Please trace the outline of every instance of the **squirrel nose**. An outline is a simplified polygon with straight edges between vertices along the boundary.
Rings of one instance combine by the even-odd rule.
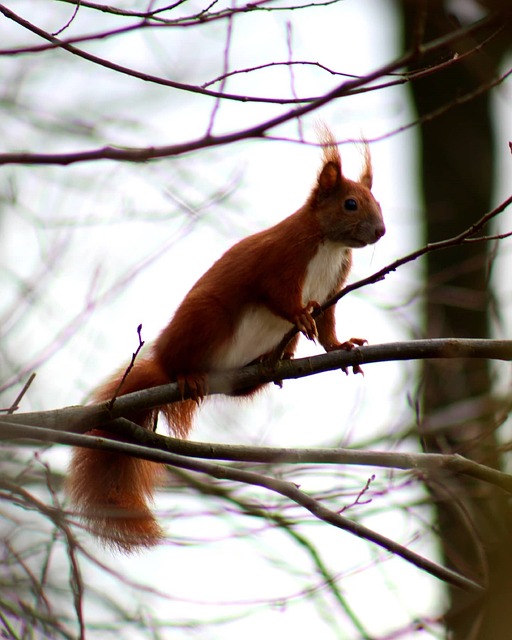
[[[374,231],[375,235],[377,241],[378,240],[386,233],[386,229],[384,223],[379,223],[381,224],[376,225]]]

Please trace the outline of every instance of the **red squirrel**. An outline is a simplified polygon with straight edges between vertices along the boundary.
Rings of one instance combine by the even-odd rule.
[[[353,249],[376,243],[386,233],[381,209],[371,192],[373,174],[370,153],[366,143],[364,167],[358,182],[343,176],[339,151],[330,130],[322,131],[323,162],[316,181],[304,205],[292,215],[272,227],[245,238],[233,246],[199,279],[186,296],[168,325],[153,344],[148,354],[137,360],[117,395],[178,381],[189,388],[194,398],[125,416],[146,429],[153,429],[159,412],[164,415],[174,436],[186,438],[190,431],[195,410],[204,392],[207,373],[240,367],[262,359],[273,351],[293,326],[311,340],[318,340],[325,350],[349,349],[364,342],[354,339],[340,344],[336,336],[334,305],[314,319],[311,312],[342,289],[351,267]],[[68,483],[69,494],[81,517],[104,543],[127,552],[157,544],[164,535],[148,504],[162,473],[163,465],[119,454],[77,447],[73,453]],[[94,401],[108,401],[115,395],[122,375],[122,370],[94,392]],[[299,334],[286,347],[283,358],[293,357]],[[91,435],[113,436],[95,429]]]

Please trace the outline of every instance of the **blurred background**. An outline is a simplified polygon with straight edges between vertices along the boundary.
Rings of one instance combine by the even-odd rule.
[[[20,411],[40,411],[85,402],[93,387],[130,358],[138,343],[137,326],[147,344],[156,337],[193,283],[231,244],[288,216],[305,202],[321,162],[314,129],[319,118],[329,125],[340,144],[344,174],[357,179],[362,165],[361,136],[371,144],[375,178],[373,192],[382,205],[388,233],[376,246],[355,251],[352,283],[425,244],[457,235],[510,195],[512,119],[511,18],[507,1],[361,0],[224,2],[116,0],[108,5],[75,0],[13,0],[0,3],[0,267],[0,407],[9,409],[32,372],[38,374],[21,401]],[[165,545],[137,557],[118,557],[100,548],[68,512],[62,484],[69,448],[7,442],[0,453],[2,572],[0,627],[6,638],[205,638],[273,637],[370,638],[505,638],[510,624],[512,512],[508,495],[492,486],[452,475],[330,465],[250,467],[292,481],[328,506],[488,587],[484,598],[455,589],[369,543],[328,526],[285,499],[260,490],[172,469],[155,505],[168,534]],[[505,471],[510,438],[510,365],[473,361],[389,362],[365,366],[365,377],[333,372],[273,386],[251,403],[215,398],[203,406],[192,438],[200,441],[295,447],[346,447],[393,451],[456,453]],[[338,338],[363,337],[373,344],[427,337],[510,337],[510,246],[510,211],[505,211],[485,230],[488,240],[433,253],[342,299],[337,306]],[[165,145],[169,152],[143,162],[103,160],[103,147],[151,151]],[[96,160],[73,162],[76,153],[99,149]],[[302,340],[298,355],[315,355],[319,348]],[[231,133],[230,143],[211,145],[211,141]],[[359,88],[344,90],[344,83],[360,78]],[[263,137],[251,135],[252,128],[266,124]],[[394,62],[371,80],[365,77]]]

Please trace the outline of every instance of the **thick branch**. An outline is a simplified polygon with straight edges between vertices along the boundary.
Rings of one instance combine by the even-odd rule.
[[[128,421],[115,418],[142,406],[156,406],[181,399],[177,385],[171,384],[119,397],[109,411],[109,402],[87,407],[70,407],[56,411],[21,414],[7,414],[0,424],[0,436],[5,439],[34,439],[121,452],[206,474],[216,478],[256,485],[281,494],[308,510],[317,518],[381,546],[442,580],[463,589],[479,590],[479,585],[465,577],[425,559],[399,544],[325,507],[312,497],[299,490],[294,484],[249,471],[203,461],[196,457],[258,462],[308,462],[338,464],[345,463],[401,468],[429,473],[442,469],[465,474],[496,485],[512,493],[512,478],[502,473],[457,456],[444,456],[432,454],[409,454],[350,451],[345,449],[310,451],[269,448],[238,447],[185,442],[151,433]],[[210,393],[228,393],[251,386],[256,382],[295,378],[350,365],[400,359],[422,358],[481,357],[512,360],[512,341],[474,340],[425,340],[406,343],[360,347],[351,352],[335,352],[301,360],[279,362],[272,372],[261,365],[210,376]],[[150,446],[143,446],[64,431],[69,430],[84,431],[100,425],[122,433],[124,438],[131,436]],[[32,425],[54,425],[49,429]]]
[[[234,462],[270,464],[339,464],[397,469],[432,474],[442,471],[467,475],[500,488],[512,495],[512,476],[456,454],[412,453],[359,450],[343,448],[292,448],[205,443],[164,436],[148,431],[125,419],[119,418],[108,424],[109,429],[136,443],[139,448],[137,457],[152,460],[153,451],[156,450],[187,457]],[[73,446],[83,446],[95,449],[103,449],[105,444],[112,442],[102,437],[95,437],[59,430],[0,420],[0,440],[27,440],[56,443]],[[115,451],[126,453],[123,442],[113,441]]]
[[[312,357],[286,361],[279,361],[274,365],[253,365],[237,370],[210,373],[208,377],[209,395],[220,394],[231,395],[262,383],[278,382],[288,379],[296,379],[338,369],[379,362],[436,358],[483,358],[512,361],[512,341],[506,340],[462,339],[436,339],[374,345],[355,348],[351,351],[336,351]],[[183,399],[177,384],[172,383],[118,397],[109,411],[109,402],[86,406],[73,406],[55,410],[41,412],[10,414],[3,418],[4,422],[31,424],[52,429],[82,432],[92,429],[143,408],[156,407]]]

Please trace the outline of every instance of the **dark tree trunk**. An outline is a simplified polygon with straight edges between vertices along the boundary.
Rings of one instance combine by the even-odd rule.
[[[459,99],[489,82],[496,72],[507,41],[503,34],[481,52],[411,84],[412,94],[418,116],[424,117],[449,104],[454,105],[439,117],[426,119],[420,130],[420,167],[425,209],[424,229],[427,240],[432,242],[456,235],[490,209],[494,177],[493,124],[488,90],[466,103]],[[437,522],[445,564],[487,585],[486,595],[479,598],[456,589],[449,589],[446,616],[447,631],[453,640],[504,640],[512,636],[512,507],[508,496],[490,486],[464,478],[430,477],[427,482],[437,510]],[[485,361],[434,361],[426,364],[423,371],[423,416],[421,431],[422,444],[427,451],[458,453],[498,469],[501,463],[496,435],[498,422],[490,407],[492,384],[490,370]],[[426,333],[428,337],[489,337],[489,313],[494,303],[489,280],[492,266],[491,248],[482,242],[428,255],[426,267]],[[424,42],[444,35],[456,28],[455,18],[447,13],[448,2],[441,0],[422,2],[401,0],[406,48],[424,28]],[[473,38],[461,39],[452,50],[419,62],[422,68],[449,59],[456,50],[461,55],[490,34],[482,33]],[[418,22],[423,13],[424,23]]]

